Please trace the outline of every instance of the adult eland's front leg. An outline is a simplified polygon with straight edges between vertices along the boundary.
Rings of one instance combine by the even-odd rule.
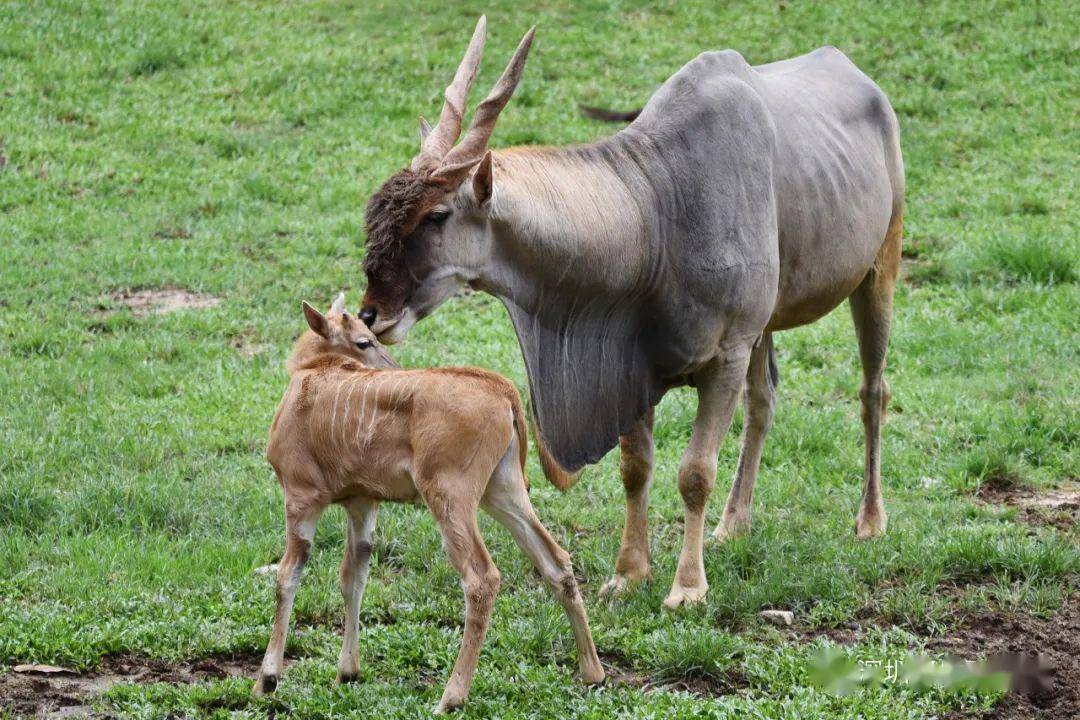
[[[742,536],[750,531],[753,494],[765,440],[772,425],[775,399],[775,388],[778,378],[771,333],[765,333],[752,351],[748,369],[745,396],[745,415],[741,448],[737,469],[721,520],[713,531],[713,538],[722,542]]]
[[[652,480],[654,443],[653,438],[654,410],[650,408],[628,433],[620,437],[621,465],[621,474],[626,496],[626,513],[621,544],[615,566],[615,574],[600,590],[601,595],[618,595],[629,585],[649,578],[651,574],[649,554],[647,520],[649,486]]]
[[[685,604],[703,600],[708,588],[705,576],[703,558],[703,541],[705,510],[715,480],[719,445],[730,424],[745,378],[750,352],[749,345],[730,350],[725,355],[716,357],[693,376],[698,392],[698,404],[692,436],[681,462],[678,481],[680,493],[684,502],[684,541],[671,591],[663,603],[671,610]]]

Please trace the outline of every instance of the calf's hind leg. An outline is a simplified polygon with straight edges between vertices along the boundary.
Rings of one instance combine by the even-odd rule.
[[[494,472],[482,501],[484,509],[509,531],[518,545],[538,570],[564,608],[573,632],[578,653],[579,675],[585,683],[600,683],[606,676],[598,658],[569,554],[560,547],[537,517],[528,496],[524,476],[518,463],[519,456],[516,439]]]
[[[324,508],[290,508],[287,500],[286,505],[286,549],[278,567],[276,582],[276,610],[269,642],[253,691],[255,697],[271,693],[276,689],[282,671],[285,646],[292,607],[304,565],[308,560],[317,522]]]
[[[373,537],[378,508],[377,501],[359,498],[344,503],[348,518],[347,544],[340,571],[341,588],[345,609],[344,637],[338,664],[337,680],[342,684],[355,680],[359,671],[359,649],[358,645],[359,621],[359,610],[369,572]]]
[[[476,519],[477,506],[459,497],[452,501],[453,493],[473,483],[470,478],[443,484],[451,490],[434,490],[430,488],[423,492],[423,496],[439,527],[443,541],[443,546],[451,563],[460,574],[465,592],[466,619],[460,651],[435,713],[440,714],[460,707],[465,703],[478,662],[480,650],[489,624],[495,598],[500,587],[501,577],[480,535]]]
[[[871,270],[849,299],[849,303],[857,336],[864,379],[860,391],[865,439],[865,459],[863,491],[855,526],[856,537],[865,539],[884,534],[887,524],[881,489],[881,428],[889,398],[889,390],[883,376],[890,330],[894,289],[900,261],[900,224],[897,219],[893,224]]]

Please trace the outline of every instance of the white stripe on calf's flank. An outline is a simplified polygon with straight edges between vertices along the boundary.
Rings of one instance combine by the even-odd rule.
[[[376,384],[371,417],[367,429],[365,436],[365,445],[369,445],[373,436],[374,427],[379,408],[378,403],[379,393],[381,389],[381,377],[380,382]]]
[[[332,407],[332,415],[329,435],[332,440],[334,436],[334,431],[337,419],[338,405],[338,401],[343,383],[340,378],[337,378],[337,384]]]
[[[351,405],[351,399],[356,388],[356,377],[349,378],[349,390],[346,396],[344,407],[345,408],[342,423],[342,436],[341,441],[343,445],[346,443],[346,435],[348,431],[348,422]]]
[[[361,448],[361,431],[364,426],[364,422],[366,415],[366,409],[368,397],[368,391],[371,385],[370,377],[362,384],[362,396],[360,413],[357,418],[354,442],[357,448]]]

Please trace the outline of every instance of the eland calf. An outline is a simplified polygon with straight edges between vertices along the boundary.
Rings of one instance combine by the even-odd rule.
[[[311,330],[299,337],[287,365],[292,379],[272,423],[267,454],[285,493],[286,547],[277,572],[277,608],[270,640],[254,690],[256,696],[274,691],[280,676],[290,614],[303,566],[308,559],[318,518],[330,503],[342,504],[348,516],[348,538],[341,570],[341,586],[345,604],[344,640],[338,666],[338,681],[347,682],[357,678],[359,607],[369,568],[377,509],[382,501],[425,503],[438,524],[449,560],[462,577],[466,614],[462,647],[436,712],[460,707],[466,700],[501,578],[478,530],[476,514],[480,506],[506,527],[564,606],[576,641],[581,679],[592,684],[604,679],[568,553],[559,546],[539,520],[530,503],[524,469],[527,449],[526,428],[520,399],[513,384],[497,374],[474,368],[403,370],[388,355],[364,323],[345,311],[342,293],[325,316],[305,302],[302,308]]]

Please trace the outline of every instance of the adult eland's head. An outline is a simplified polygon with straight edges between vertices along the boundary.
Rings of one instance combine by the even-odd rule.
[[[367,249],[363,265],[368,284],[360,316],[384,342],[392,344],[402,339],[415,322],[429,314],[463,286],[475,280],[491,245],[490,204],[494,191],[491,153],[486,148],[498,117],[512,95],[520,79],[536,28],[528,30],[491,93],[476,109],[470,128],[458,145],[469,90],[476,75],[485,42],[486,18],[482,16],[451,84],[447,88],[439,122],[433,127],[420,118],[421,149],[409,166],[392,175],[370,199],[366,212]]]

